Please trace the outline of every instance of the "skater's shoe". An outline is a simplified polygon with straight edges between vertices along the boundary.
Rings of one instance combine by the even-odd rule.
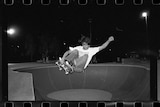
[[[72,71],[73,71],[73,67],[70,65],[68,61],[66,61],[67,66],[69,66],[71,70]]]
[[[60,71],[61,70],[63,69],[60,67],[60,63],[58,61],[54,64],[58,65]]]

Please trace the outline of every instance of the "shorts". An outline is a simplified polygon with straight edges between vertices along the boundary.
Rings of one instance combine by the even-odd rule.
[[[84,70],[84,67],[87,61],[88,57],[88,55],[87,54],[83,55],[85,56],[79,57],[79,54],[78,50],[73,50],[70,54],[66,56],[64,60],[67,60],[71,65],[72,66],[76,69],[74,70],[82,71],[80,70]]]

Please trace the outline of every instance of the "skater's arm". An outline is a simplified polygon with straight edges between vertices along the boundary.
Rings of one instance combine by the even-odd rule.
[[[100,46],[99,51],[103,50],[104,49],[108,46],[111,41],[114,41],[114,37],[112,36],[110,37],[109,38],[104,44]]]

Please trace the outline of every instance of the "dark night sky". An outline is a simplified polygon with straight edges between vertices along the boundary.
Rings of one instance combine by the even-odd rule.
[[[84,6],[71,5],[67,6],[60,6],[56,5],[44,6],[40,5],[36,6],[35,5],[31,6],[12,6],[6,8],[6,14],[7,18],[6,18],[8,25],[18,25],[21,29],[21,36],[30,33],[34,33],[36,34],[45,32],[49,32],[59,37],[64,39],[72,44],[76,43],[79,38],[81,33],[82,34],[89,36],[89,24],[88,19],[91,18],[92,20],[92,25],[93,45],[99,45],[105,42],[108,38],[111,35],[115,36],[115,43],[111,45],[117,49],[122,48],[128,49],[133,48],[143,47],[146,43],[146,37],[145,20],[140,18],[140,14],[143,10],[147,9],[151,12],[148,21],[148,29],[150,40],[154,43],[158,43],[158,36],[160,32],[159,27],[160,23],[159,18],[160,20],[160,11],[158,14],[158,9],[160,10],[158,6],[147,5],[138,6],[130,5],[120,6],[114,5],[109,5],[103,6],[92,5]],[[155,46],[160,47],[160,43]],[[20,37],[23,38],[23,36]]]

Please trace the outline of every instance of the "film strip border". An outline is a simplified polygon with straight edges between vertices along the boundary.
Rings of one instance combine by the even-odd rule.
[[[90,3],[90,2],[94,2],[98,5],[105,5],[109,4],[110,1],[115,1],[113,2],[117,5],[124,5],[126,1],[129,1],[127,0],[0,0],[4,3],[2,4],[9,5],[13,5],[17,2],[18,4],[18,2],[24,5],[31,5],[38,1],[39,1],[39,3],[43,5],[47,5],[54,4],[56,2],[57,2],[61,5],[68,5],[72,3],[75,3],[81,5],[86,5]],[[147,1],[145,0],[129,0],[132,1],[133,5],[142,5]],[[148,1],[150,2],[154,5],[160,5],[160,0],[147,0],[148,3]]]
[[[2,102],[0,105],[3,107],[160,107],[160,102],[5,102],[5,104],[4,102],[2,106]]]

